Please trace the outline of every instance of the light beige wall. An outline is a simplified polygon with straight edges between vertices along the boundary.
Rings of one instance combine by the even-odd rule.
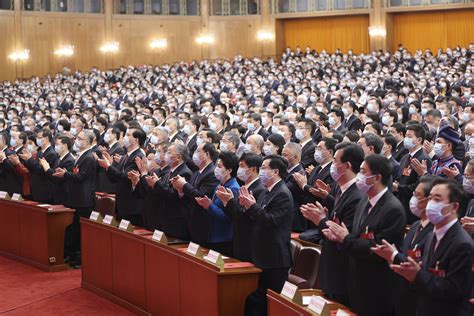
[[[16,71],[15,68],[15,64],[11,62],[8,58],[8,52],[15,50],[14,21],[14,17],[13,12],[0,12],[0,28],[1,32],[0,39],[0,52],[2,52],[0,56],[0,80],[14,80]]]

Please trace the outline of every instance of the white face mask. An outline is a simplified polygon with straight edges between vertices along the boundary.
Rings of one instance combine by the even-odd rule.
[[[364,193],[366,193],[372,188],[374,184],[367,184],[367,179],[369,179],[373,177],[375,177],[375,175],[370,176],[366,176],[360,173],[358,173],[356,177],[356,185],[358,189]]]
[[[474,186],[472,182],[469,178],[465,177],[463,179],[463,186],[466,192],[470,194],[474,194]]]
[[[428,203],[426,208],[427,216],[430,222],[434,225],[436,225],[440,223],[445,217],[449,216],[449,214],[442,214],[442,210],[446,207],[452,204],[453,203],[443,204],[443,202],[438,202],[431,200]]]
[[[414,215],[419,218],[421,217],[421,213],[423,212],[423,209],[420,209],[418,206],[419,202],[420,202],[415,195],[413,195],[409,202],[409,206],[410,210],[413,214]]]
[[[237,171],[237,177],[241,180],[245,182],[247,181],[249,177],[248,172],[248,168],[245,168],[239,167]]]

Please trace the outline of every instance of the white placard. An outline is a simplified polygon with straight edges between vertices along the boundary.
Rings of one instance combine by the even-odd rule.
[[[130,221],[123,219],[122,219],[119,226],[119,229],[126,230],[127,230],[130,224]]]
[[[305,306],[309,305],[311,300],[311,297],[313,296],[302,296],[302,304]]]
[[[281,292],[282,295],[290,299],[291,300],[293,300],[298,289],[299,288],[295,285],[287,281],[286,281]]]
[[[337,314],[336,312],[336,316],[350,316],[351,314],[345,311],[346,310],[338,309]]]
[[[190,242],[187,249],[187,253],[191,254],[195,256],[196,255],[199,248],[199,245],[195,243],[191,242]]]
[[[22,198],[21,194],[17,193],[14,193],[12,196],[11,200],[15,201],[19,201],[23,199]]]
[[[156,230],[155,230],[152,237],[152,240],[160,242],[162,238],[164,233],[162,231]]]
[[[209,250],[209,251],[206,257],[207,257],[207,260],[215,264],[216,264],[219,258],[220,254],[220,253],[213,250]]]
[[[113,216],[109,215],[106,215],[103,220],[103,224],[104,223],[108,225],[111,225],[113,220]]]
[[[95,211],[92,211],[90,216],[89,219],[95,221],[97,221],[99,219],[100,213]]]
[[[0,199],[4,199],[8,198],[8,193],[4,191],[0,191]]]
[[[327,300],[320,296],[312,296],[310,302],[308,306],[308,309],[318,314],[320,314],[322,313],[324,308],[328,302]]]

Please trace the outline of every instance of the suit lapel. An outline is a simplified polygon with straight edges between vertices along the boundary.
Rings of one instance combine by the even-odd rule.
[[[446,233],[439,243],[431,259],[430,258],[430,263],[429,267],[430,267],[438,261],[444,254],[448,248],[450,244],[452,236],[458,228],[459,222],[456,222]]]

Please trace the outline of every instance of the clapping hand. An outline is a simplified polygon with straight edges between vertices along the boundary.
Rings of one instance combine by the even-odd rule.
[[[316,204],[311,203],[305,204],[300,207],[300,210],[304,217],[309,220],[313,222],[314,224],[319,225],[320,221],[327,216],[327,208],[323,207],[319,202],[314,203]]]
[[[230,188],[226,188],[222,186],[219,186],[216,191],[216,195],[223,203],[225,207],[229,201],[234,197],[232,190]]]
[[[64,168],[56,168],[53,174],[53,176],[61,178],[63,178],[66,171],[66,169]]]
[[[293,176],[294,179],[300,188],[303,189],[306,184],[307,184],[307,180],[306,176],[299,173],[294,173]]]
[[[389,243],[384,239],[383,239],[381,244],[380,244],[370,248],[375,254],[384,259],[388,262],[391,263],[393,254],[397,251],[397,248],[393,245]]]
[[[207,210],[212,203],[212,201],[209,197],[205,196],[203,197],[195,197],[196,202],[203,208]]]
[[[323,181],[319,179],[315,181],[314,186],[314,187],[309,189],[310,193],[316,196],[324,199],[328,196],[331,189],[330,186],[323,182]]]
[[[417,274],[421,269],[421,267],[415,260],[408,256],[407,259],[409,261],[400,263],[400,265],[391,264],[390,267],[394,272],[400,275],[410,282],[413,282],[415,279]]]
[[[332,241],[335,241],[341,243],[343,242],[345,237],[350,234],[347,228],[343,222],[342,225],[340,225],[332,221],[327,221],[326,223],[329,228],[325,229],[323,229],[323,232],[326,237],[327,238]]]
[[[244,186],[240,188],[239,194],[240,192],[239,199],[239,204],[245,208],[246,209],[248,209],[252,207],[256,202],[255,198],[252,193],[253,192],[249,192],[247,188]]]

